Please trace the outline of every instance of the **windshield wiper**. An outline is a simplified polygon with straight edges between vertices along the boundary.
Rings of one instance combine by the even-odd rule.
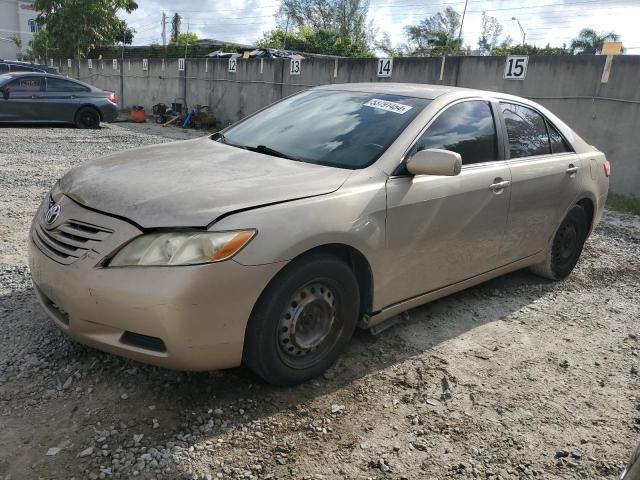
[[[244,147],[248,150],[278,157],[292,160],[301,161],[300,159],[271,148],[264,145],[259,145],[255,147],[248,146]]]

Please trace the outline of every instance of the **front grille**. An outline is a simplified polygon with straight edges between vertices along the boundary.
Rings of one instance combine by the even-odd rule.
[[[109,229],[75,220],[68,220],[61,224],[51,229],[47,229],[43,224],[41,217],[36,223],[34,227],[32,236],[35,243],[42,252],[57,262],[68,265],[80,258],[99,243],[114,232]]]

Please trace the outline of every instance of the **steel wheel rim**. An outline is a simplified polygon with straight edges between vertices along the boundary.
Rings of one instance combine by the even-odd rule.
[[[292,296],[281,315],[278,325],[278,347],[282,357],[288,364],[299,364],[320,353],[324,348],[336,324],[336,298],[331,288],[321,282],[312,282],[298,289]]]
[[[575,225],[565,225],[559,233],[556,242],[556,261],[560,264],[565,264],[572,259],[576,250],[578,242],[578,232]]]

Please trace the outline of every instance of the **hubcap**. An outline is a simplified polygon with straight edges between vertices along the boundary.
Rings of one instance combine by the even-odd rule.
[[[331,331],[335,320],[335,297],[332,291],[324,284],[317,282],[302,287],[294,294],[284,311],[278,326],[278,343],[282,352],[292,357],[301,357],[311,352],[324,342]]]

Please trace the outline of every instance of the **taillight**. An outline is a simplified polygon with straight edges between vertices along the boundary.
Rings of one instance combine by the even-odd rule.
[[[611,171],[610,162],[607,160],[605,160],[603,166],[604,173],[605,177],[609,177],[610,175],[610,169]]]
[[[116,97],[114,93],[111,93],[107,99],[108,101],[114,105],[117,105],[117,102]]]

